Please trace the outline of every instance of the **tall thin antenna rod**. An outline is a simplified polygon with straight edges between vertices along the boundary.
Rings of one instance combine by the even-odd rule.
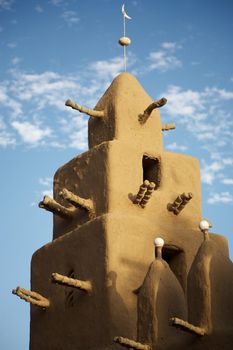
[[[124,60],[123,59],[124,67],[124,71],[126,71],[127,61],[126,50],[126,46],[127,46],[131,43],[131,39],[127,37],[126,36],[126,19],[132,19],[127,14],[124,7],[125,6],[124,3],[122,7],[123,21],[123,38],[122,36],[119,40],[119,44],[124,47],[123,48]]]

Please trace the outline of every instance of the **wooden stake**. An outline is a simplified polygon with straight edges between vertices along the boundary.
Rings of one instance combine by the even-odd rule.
[[[44,196],[43,200],[39,203],[39,207],[46,210],[51,212],[54,213],[54,214],[67,219],[67,218],[71,218],[73,217],[73,213],[75,209],[74,207],[67,208],[63,206],[57,202],[53,199],[48,196]]]
[[[176,129],[176,125],[173,123],[168,123],[170,124],[166,124],[162,125],[162,131],[167,131],[171,130]]]
[[[146,208],[144,207],[146,206],[154,191],[155,187],[156,186],[154,182],[150,182],[150,183],[147,188],[147,190],[140,203],[140,205],[142,208]]]
[[[206,332],[204,328],[201,328],[193,325],[181,319],[175,317],[170,319],[171,325],[175,327],[191,333],[193,333],[197,335],[202,336],[206,334]]]
[[[175,215],[178,215],[184,208],[193,197],[193,195],[190,191],[189,193],[183,193],[177,197],[173,203],[168,203],[167,207],[168,211],[172,211]]]
[[[70,191],[66,189],[63,189],[59,194],[65,199],[70,202],[70,203],[76,207],[82,208],[86,210],[91,214],[94,214],[94,210],[93,201],[90,199],[85,199],[78,196],[74,194]]]
[[[119,337],[119,336],[114,338],[114,342],[118,343],[122,346],[133,349],[142,350],[151,350],[151,347],[148,345],[144,344],[131,340],[127,338]]]
[[[155,101],[148,106],[144,111],[142,115],[141,113],[138,118],[139,122],[142,124],[144,124],[150,116],[153,110],[159,108],[163,106],[167,103],[167,99],[166,98],[162,98],[159,100]]]
[[[104,111],[99,111],[91,109],[86,109],[88,108],[79,105],[75,103],[69,99],[68,99],[65,104],[67,106],[71,107],[73,109],[77,110],[82,113],[84,113],[92,117],[101,118],[105,116]]]
[[[144,195],[145,194],[148,187],[150,183],[148,180],[145,180],[142,185],[141,185],[134,201],[134,204],[139,204],[141,201]]]
[[[17,288],[12,290],[12,294],[19,296],[19,297],[27,302],[29,302],[32,304],[42,308],[49,308],[50,304],[49,300],[38,293],[37,292],[29,291],[25,289],[18,286]]]
[[[53,282],[68,286],[77,288],[86,292],[91,293],[92,291],[92,285],[90,281],[83,281],[65,276],[57,273],[52,273],[52,280]]]

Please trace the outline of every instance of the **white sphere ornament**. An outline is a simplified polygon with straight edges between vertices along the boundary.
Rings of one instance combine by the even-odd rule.
[[[199,227],[202,231],[205,230],[209,230],[210,226],[211,227],[208,221],[204,219],[205,220],[203,220],[199,223]]]
[[[163,239],[158,237],[158,239],[157,237],[154,241],[154,245],[157,247],[163,247],[164,245],[164,240]]]
[[[124,37],[126,36],[122,37],[121,37],[118,42],[120,42],[118,43],[122,46],[127,46],[131,44],[131,39],[128,37]]]

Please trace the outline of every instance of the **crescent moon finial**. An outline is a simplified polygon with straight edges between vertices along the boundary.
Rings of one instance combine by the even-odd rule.
[[[133,19],[129,16],[128,16],[125,10],[125,4],[123,4],[122,7],[122,13],[124,17],[128,19]]]

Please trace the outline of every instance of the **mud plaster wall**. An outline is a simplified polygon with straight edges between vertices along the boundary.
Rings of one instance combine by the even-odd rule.
[[[137,295],[135,291],[142,285],[151,263],[154,259],[153,239],[158,235],[165,240],[164,257],[180,286],[187,300],[187,276],[193,261],[203,240],[203,236],[198,227],[201,216],[200,170],[198,161],[191,157],[163,151],[161,124],[158,110],[154,111],[145,124],[141,126],[137,118],[152,101],[132,75],[122,74],[115,79],[95,109],[105,109],[106,115],[103,120],[90,118],[89,125],[89,138],[90,150],[72,160],[57,171],[54,180],[54,198],[66,207],[70,205],[59,196],[59,191],[65,188],[84,198],[94,200],[95,217],[90,219],[86,212],[78,209],[73,220],[61,219],[54,215],[54,240],[34,254],[32,261],[32,288],[50,299],[51,307],[45,311],[31,306],[31,331],[30,350],[61,350],[118,349],[119,345],[112,345],[112,338],[117,335],[137,339]],[[133,203],[133,199],[146,176],[143,172],[143,155],[158,160],[159,172],[159,185],[144,210]],[[69,287],[55,285],[50,282],[51,272],[56,272],[76,278],[93,281],[93,295],[88,296],[77,290],[71,291]],[[194,196],[178,217],[167,210],[167,204],[174,201],[181,192],[192,192]],[[216,241],[221,252],[227,258],[228,253],[226,240],[220,236],[215,235],[211,238]],[[158,320],[162,318],[166,302],[157,315]],[[161,349],[168,350],[169,341],[161,345]],[[194,346],[190,338],[185,336],[185,343]]]

